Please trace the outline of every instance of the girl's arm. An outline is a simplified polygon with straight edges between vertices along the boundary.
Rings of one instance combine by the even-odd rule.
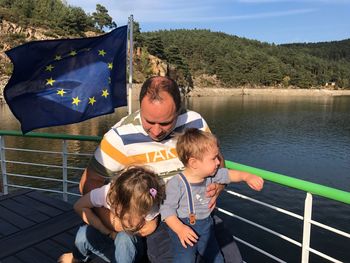
[[[107,235],[111,235],[113,231],[112,231],[104,225],[98,216],[92,211],[93,205],[90,200],[90,192],[81,197],[74,205],[74,209],[83,220],[85,223],[90,225],[97,229],[102,233]]]
[[[243,181],[247,183],[249,187],[253,189],[254,190],[259,191],[263,188],[264,180],[260,177],[246,172],[234,170],[229,170],[231,169],[228,170],[230,181],[233,182],[239,182]]]
[[[165,220],[166,224],[177,234],[183,247],[187,248],[187,244],[191,246],[192,246],[197,242],[198,238],[198,237],[194,231],[188,226],[184,224],[180,221],[176,215],[168,216]]]

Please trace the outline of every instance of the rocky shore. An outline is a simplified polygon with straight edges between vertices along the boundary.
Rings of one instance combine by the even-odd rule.
[[[225,88],[203,87],[196,87],[187,94],[188,97],[209,97],[232,96],[250,95],[279,96],[350,96],[350,90],[342,90],[320,89],[287,89],[277,88]],[[8,80],[7,78],[5,79],[0,79],[0,104],[5,103],[2,91]],[[141,88],[141,84],[133,84],[132,89],[133,87],[132,94],[133,99],[137,99]]]
[[[186,95],[189,97],[209,97],[232,96],[250,95],[283,96],[350,96],[350,90],[342,90],[320,89],[307,89],[269,88],[231,88],[197,87],[193,87],[195,88]],[[141,84],[133,84],[132,89],[133,87],[132,94],[133,99],[137,99],[141,88]]]
[[[208,88],[202,88],[196,87],[191,91],[189,92],[188,96],[193,97],[200,97],[213,96],[211,97],[220,96],[227,96],[250,95],[257,95],[290,96],[339,96],[350,95],[350,90],[342,90],[320,89],[305,89],[271,88],[212,88],[214,87]]]

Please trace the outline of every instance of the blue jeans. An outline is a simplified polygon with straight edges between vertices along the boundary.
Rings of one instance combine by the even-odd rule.
[[[167,232],[168,227],[164,222],[160,222],[155,232],[148,236],[146,240],[147,242],[147,252],[148,258],[151,263],[171,263],[173,259],[173,252],[171,248],[171,243],[168,231]],[[214,215],[215,229],[215,234],[226,263],[242,263],[243,261],[240,252],[236,243],[229,231],[225,228],[222,220],[218,216]],[[198,256],[196,262],[205,262],[204,258]]]
[[[187,249],[183,247],[178,237],[178,235],[169,228],[169,235],[172,243],[172,247],[174,255],[176,255],[173,260],[174,263],[183,263],[181,262],[195,263],[197,253],[202,256],[205,262],[216,263],[223,263],[224,260],[214,234],[214,225],[213,220],[211,216],[204,219],[198,220],[197,219],[194,225],[190,225],[188,218],[180,219],[183,223],[191,227],[196,233],[199,237],[198,241],[192,246],[187,245]]]
[[[138,262],[142,258],[144,247],[142,238],[139,236],[129,234],[125,232],[119,232],[114,240],[103,234],[99,231],[93,227],[88,225],[82,225],[79,229],[76,235],[75,243],[75,247],[73,251],[74,258],[75,258],[81,261],[86,262],[90,257],[93,254],[101,258],[107,262],[129,263]]]

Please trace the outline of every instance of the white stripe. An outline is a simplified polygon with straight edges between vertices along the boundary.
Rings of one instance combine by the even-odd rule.
[[[102,151],[101,152],[100,146],[96,149],[94,157],[97,161],[103,166],[108,169],[112,171],[119,171],[125,168],[124,165],[121,164]]]

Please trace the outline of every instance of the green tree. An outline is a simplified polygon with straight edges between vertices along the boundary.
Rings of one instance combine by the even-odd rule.
[[[96,7],[96,12],[93,12],[92,14],[92,18],[96,26],[102,31],[104,27],[110,28],[114,28],[118,26],[116,24],[113,20],[112,17],[108,14],[108,10],[103,5],[99,4],[97,4]]]
[[[92,26],[92,22],[90,18],[85,13],[83,9],[79,7],[73,7],[66,11],[66,14],[60,23],[62,28],[71,34],[78,34],[83,35],[84,30]]]
[[[133,24],[133,36],[134,44],[134,48],[143,47],[144,45],[144,38],[142,34],[141,35],[141,30],[140,26],[138,22],[134,21]]]
[[[160,37],[155,35],[156,36],[147,37],[144,39],[148,52],[152,55],[156,56],[161,59],[165,59],[164,48],[163,42],[162,41]]]

